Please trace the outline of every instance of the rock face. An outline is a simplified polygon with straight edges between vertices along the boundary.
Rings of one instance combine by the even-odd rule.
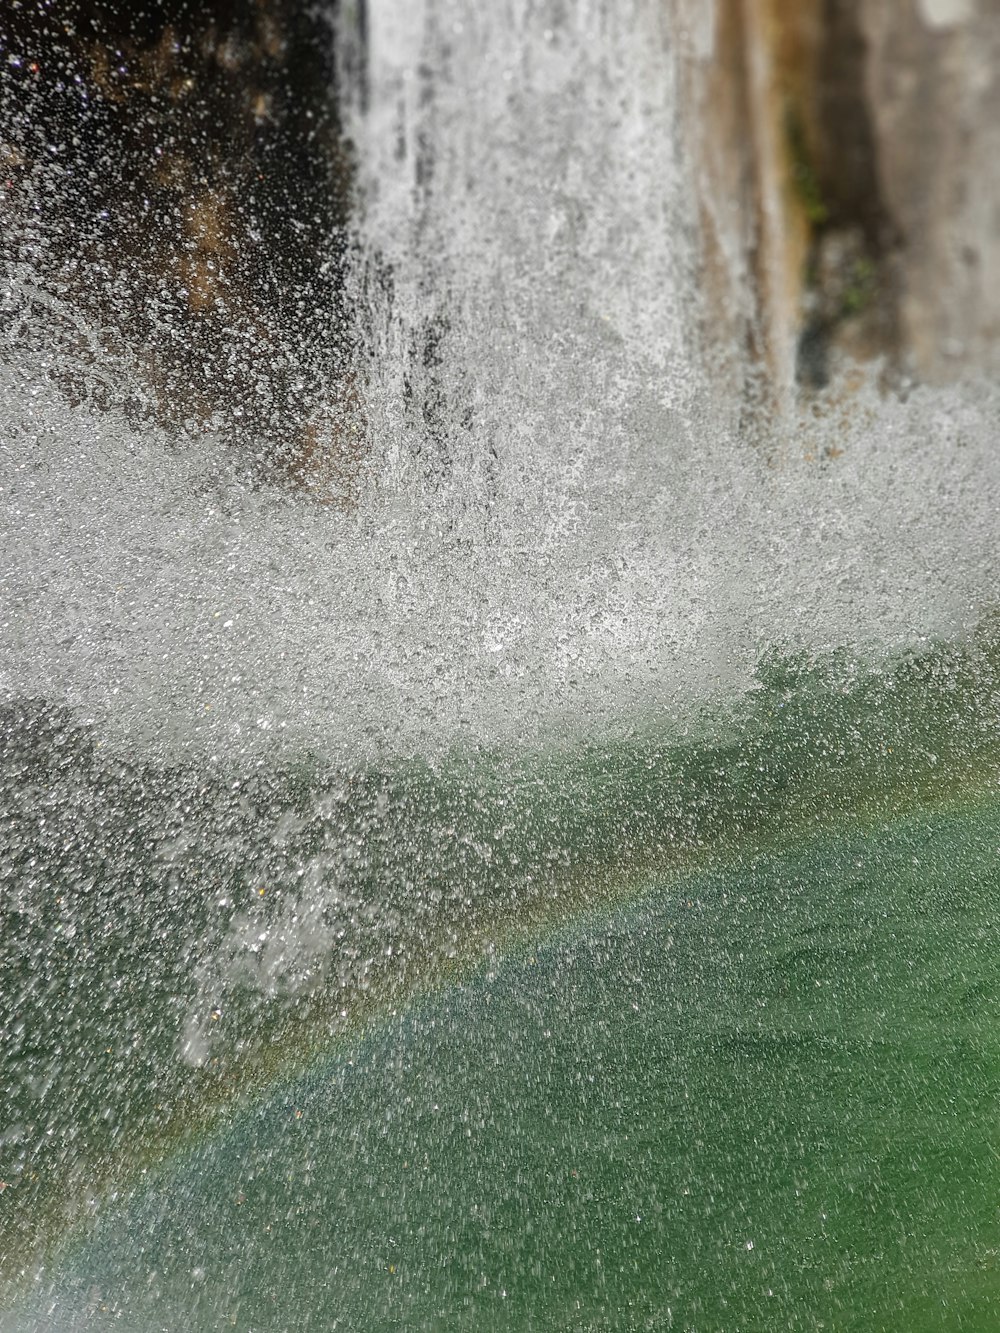
[[[790,50],[799,43],[801,23],[782,27],[775,22],[775,0],[752,6],[744,0],[722,0],[705,6],[700,0],[678,0],[678,26],[685,38],[685,99],[690,109],[686,124],[697,189],[703,245],[707,348],[724,363],[728,377],[740,379],[749,409],[770,411],[794,382],[796,331],[800,318],[801,275],[805,267],[809,231],[806,212],[796,200],[788,136],[784,130],[785,107],[794,95],[781,81],[782,73],[796,68]],[[814,0],[804,0],[803,16]]]
[[[678,0],[680,28],[688,34],[687,75],[694,115],[690,150],[699,166],[709,324],[719,345],[749,350],[753,382],[746,387],[747,398],[770,406],[822,388],[857,362],[880,357],[890,381],[917,379],[939,382],[998,369],[1000,358],[1000,35],[1000,0],[717,0],[713,6]]]
[[[915,0],[911,5],[892,0],[869,0],[861,6],[861,28],[867,48],[865,91],[870,112],[879,190],[898,237],[893,262],[902,350],[917,376],[948,381],[969,369],[1000,371],[1000,2],[996,0]]]
[[[256,465],[344,500],[360,458],[360,413],[342,279],[352,162],[337,116],[337,80],[349,48],[364,52],[364,3],[335,10],[283,0],[152,0],[142,7],[101,0],[10,0],[0,11],[0,261],[10,273],[30,272],[32,293],[0,307],[8,338],[62,341],[61,386],[94,397],[103,391],[89,371],[122,344],[141,367],[140,411],[152,401],[169,425],[209,424],[260,445]],[[707,351],[739,383],[749,422],[849,378],[851,365],[880,358],[886,383],[945,380],[1000,369],[1000,0],[662,0],[672,8],[686,89],[684,125],[700,206]],[[84,347],[72,310],[86,312],[90,344]]]
[[[291,468],[303,453],[302,429],[323,381],[343,382],[349,357],[340,291],[350,175],[349,156],[337,119],[335,45],[327,8],[279,0],[159,0],[140,6],[92,0],[11,0],[0,12],[0,166],[3,170],[1,256],[8,270],[29,270],[42,298],[57,297],[85,314],[107,343],[123,338],[143,365],[144,386],[169,424],[207,423],[260,441],[262,461],[284,453]]]

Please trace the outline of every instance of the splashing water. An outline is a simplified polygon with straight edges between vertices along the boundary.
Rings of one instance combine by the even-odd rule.
[[[685,136],[680,67],[701,32],[682,5],[378,0],[368,13],[365,81],[345,81],[344,114],[360,165],[354,255],[347,279],[367,451],[357,504],[340,510],[250,484],[241,456],[220,439],[135,426],[121,406],[139,375],[128,353],[96,355],[113,403],[70,407],[53,386],[53,361],[71,354],[44,332],[70,313],[46,303],[44,273],[10,267],[6,308],[35,310],[32,340],[9,318],[0,372],[6,540],[0,576],[0,692],[4,706],[4,1029],[10,1036],[0,1141],[0,1249],[10,1255],[10,1290],[35,1276],[48,1328],[101,1316],[116,1282],[127,1327],[216,1326],[226,1274],[178,1238],[185,1222],[144,1223],[125,1278],[114,1266],[128,1192],[168,1147],[303,1060],[347,1034],[465,967],[475,994],[499,985],[491,958],[575,913],[697,873],[724,880],[680,895],[713,899],[703,983],[690,937],[687,987],[708,1012],[727,986],[717,933],[735,929],[720,907],[773,844],[820,827],[829,841],[804,857],[836,896],[857,839],[894,868],[862,901],[873,923],[883,894],[918,892],[900,867],[905,812],[976,791],[979,838],[996,769],[997,416],[1000,400],[985,384],[883,397],[872,383],[838,408],[770,421],[768,448],[741,430],[743,404],[708,358],[698,273],[699,175]],[[367,1194],[342,1262],[329,1240],[306,1280],[288,1241],[265,1295],[287,1289],[291,1314],[274,1314],[248,1280],[236,1300],[249,1327],[327,1327],[316,1292],[343,1288],[350,1327],[466,1327],[476,1308],[508,1327],[494,1287],[477,1307],[483,1245],[459,1243],[449,1299],[374,1296],[356,1268],[383,1223],[368,1213],[372,1183],[329,1129],[303,1151],[325,1157],[326,1199]],[[679,1297],[657,1279],[637,1301],[649,1323],[617,1321],[605,1290],[590,1324],[573,1324],[572,1303],[603,1287],[581,1260],[545,1327],[670,1327]],[[701,1050],[667,1051],[671,981],[648,948],[633,967],[656,998],[652,1098]],[[581,1232],[599,1255],[610,1175],[538,1242],[547,1263]],[[520,955],[499,973],[529,1013],[587,1013],[587,1000],[536,997]],[[379,1028],[369,1069],[390,1135],[407,1093],[374,1067],[399,1053]],[[300,1148],[235,1118],[235,1140],[282,1171]],[[426,1087],[454,1060],[482,1093],[489,1043],[477,1029],[463,1057],[446,1041]],[[626,1156],[627,1131],[581,1113],[577,1151],[590,1158],[602,1133]],[[588,1059],[641,1059],[641,1034],[610,1057],[592,1017],[579,1022]],[[646,908],[621,929],[629,940],[670,935],[667,908]],[[31,1265],[46,1243],[76,1225],[61,1279]],[[573,1083],[528,1053],[528,1101],[510,1092],[515,1119],[538,1099],[539,1079]],[[422,1185],[424,1204],[466,1198],[462,1181],[442,1170]],[[840,930],[810,898],[803,933]],[[700,1282],[696,1244],[677,1274],[678,1290]],[[593,1002],[624,1007],[625,970]],[[185,1176],[180,1199],[200,1217],[198,1184]],[[281,1226],[277,1201],[265,1193],[259,1224]],[[95,1244],[78,1254],[88,1212],[98,1217]],[[376,1123],[351,1091],[359,1137]],[[672,1136],[656,1116],[650,1138],[679,1153]],[[905,982],[893,973],[891,1001],[905,1018]],[[509,1326],[532,1327],[525,1292]],[[798,1096],[793,1057],[780,1098]],[[420,1006],[403,1041],[420,1043]],[[722,1077],[708,1054],[699,1080]],[[425,1125],[402,1136],[437,1144]],[[80,315],[78,337],[102,344]]]

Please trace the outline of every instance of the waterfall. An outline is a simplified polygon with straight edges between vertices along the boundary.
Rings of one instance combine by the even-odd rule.
[[[347,81],[345,119],[358,159],[356,263],[348,277],[367,449],[360,499],[351,513],[289,502],[245,483],[238,456],[207,434],[167,439],[156,426],[132,427],[122,409],[68,408],[58,389],[59,357],[72,361],[51,306],[35,305],[31,353],[13,345],[3,366],[8,538],[3,570],[5,691],[66,703],[104,735],[153,752],[254,757],[280,743],[345,759],[443,750],[457,742],[559,734],[583,715],[588,727],[628,727],[635,710],[677,720],[712,696],[748,689],[759,654],[776,647],[870,652],[971,626],[995,585],[995,405],[989,389],[914,391],[904,403],[871,389],[798,420],[770,419],[770,448],[740,433],[740,404],[707,355],[697,253],[701,173],[685,134],[679,69],[699,37],[672,7],[658,2],[500,5],[481,13],[456,1],[369,7],[365,108]],[[130,390],[128,353],[97,361],[123,401]],[[9,280],[8,301],[34,281],[22,269]]]
[[[334,1078],[352,1117],[364,1116],[358,1070],[373,1071],[388,1136],[409,1105],[404,1075],[429,994],[455,978],[442,1047],[465,1077],[457,1031],[467,1022],[481,1066],[490,1062],[485,1002],[499,976],[509,1041],[518,1042],[517,988],[531,1017],[550,1003],[525,942],[564,929],[541,961],[589,1041],[606,991],[560,991],[579,951],[597,977],[624,939],[638,958],[606,981],[609,1009],[633,1012],[677,936],[698,1013],[709,1012],[700,966],[722,996],[745,956],[726,904],[771,903],[755,874],[802,915],[803,955],[841,927],[826,916],[833,885],[860,882],[868,832],[883,820],[891,884],[910,894],[923,834],[904,820],[960,787],[985,803],[995,763],[997,528],[1000,500],[997,390],[988,382],[888,384],[875,363],[848,388],[767,395],[747,344],[718,347],[737,319],[706,281],[705,235],[710,213],[740,320],[752,319],[745,216],[718,203],[692,120],[692,87],[713,59],[714,5],[672,0],[369,0],[331,15],[342,123],[355,173],[341,295],[307,319],[344,348],[314,419],[350,423],[355,472],[331,497],[262,480],[251,382],[237,444],[215,419],[167,421],[143,399],[148,356],[59,292],[30,236],[4,270],[0,330],[0,477],[6,517],[0,573],[0,796],[8,844],[0,850],[0,964],[13,980],[0,1015],[14,1035],[9,1105],[0,1108],[0,1196],[36,1202],[9,1226],[19,1274],[69,1328],[91,1273],[119,1273],[137,1330],[195,1300],[197,1329],[226,1314],[186,1249],[183,1219],[164,1241],[138,1178],[213,1123],[257,1140],[292,1074],[350,1049]],[[688,1014],[662,974],[650,1068]],[[940,814],[942,842],[982,888],[981,828],[965,843]],[[339,1207],[366,1216],[379,1188],[362,1174],[336,1186]],[[119,1240],[135,1198],[160,1268]],[[41,1264],[41,1233],[69,1236],[65,1283]],[[669,885],[678,896],[612,920],[610,907]],[[771,917],[766,920],[791,981],[766,993],[778,1009],[798,976]],[[783,861],[811,832],[829,838],[813,860]],[[601,913],[608,946],[571,934]],[[712,906],[707,942],[690,933],[703,896]],[[788,885],[824,886],[807,912]],[[766,972],[767,951],[755,935],[746,956]],[[119,1247],[148,1287],[117,1270]],[[237,376],[222,353],[205,374]],[[619,1196],[606,1180],[585,1207]],[[311,1083],[294,1091],[320,1117]],[[648,1097],[666,1099],[673,1065]]]

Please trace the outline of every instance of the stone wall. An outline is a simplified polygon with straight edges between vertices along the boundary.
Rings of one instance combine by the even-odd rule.
[[[700,183],[708,343],[749,353],[752,370],[745,394],[767,410],[834,384],[850,383],[852,365],[880,358],[886,384],[904,384],[914,378],[934,383],[997,370],[1000,358],[1000,0],[714,0],[677,0],[693,116],[687,128]]]
[[[892,275],[897,297],[901,355],[916,376],[940,382],[973,371],[1000,372],[1000,0],[868,0],[862,5],[861,26],[867,50],[864,87],[871,118],[879,192],[896,235]]]

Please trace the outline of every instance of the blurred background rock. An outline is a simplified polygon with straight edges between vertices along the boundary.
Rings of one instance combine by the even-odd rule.
[[[308,5],[290,0],[151,0],[141,8],[105,0],[9,0],[0,15],[2,90],[0,94],[0,254],[9,278],[2,311],[7,341],[45,356],[56,343],[72,352],[52,372],[69,395],[118,401],[178,429],[209,427],[237,437],[258,474],[301,482],[321,498],[350,502],[363,451],[363,418],[344,277],[353,166],[338,114],[338,78],[364,61],[365,6]],[[681,129],[695,166],[701,219],[706,353],[741,383],[752,421],[860,380],[854,367],[875,364],[887,389],[1000,369],[1000,0],[662,0],[673,5],[689,113]],[[101,368],[121,348],[137,368],[134,394]]]
[[[351,399],[351,342],[342,296],[351,155],[340,131],[333,10],[284,0],[153,0],[140,6],[100,0],[8,0],[0,14],[0,226],[0,251],[8,279],[4,313],[6,338],[66,352],[53,369],[63,391],[82,397],[122,397],[121,381],[101,376],[102,363],[124,347],[139,373],[126,407],[177,428],[209,428],[239,437],[257,469],[285,474],[309,471],[318,433],[329,432],[330,400]]]
[[[1000,369],[1000,2],[994,0],[678,0],[692,110],[688,133],[700,168],[709,343],[749,354],[754,393],[771,403],[854,382],[852,366],[879,359],[885,382],[898,388],[917,380],[940,383]]]

